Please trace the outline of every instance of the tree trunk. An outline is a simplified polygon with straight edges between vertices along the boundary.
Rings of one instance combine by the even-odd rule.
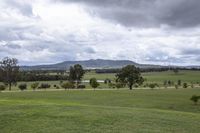
[[[133,89],[133,85],[130,85],[129,88],[131,91]]]
[[[78,90],[78,81],[76,81],[76,87]]]
[[[11,91],[11,83],[9,83],[9,91]]]

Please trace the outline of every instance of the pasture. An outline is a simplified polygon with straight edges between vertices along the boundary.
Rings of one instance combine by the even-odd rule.
[[[183,82],[191,83],[192,82],[197,85],[193,88],[189,87],[186,89],[181,88],[177,89],[172,88],[164,89],[166,88],[150,90],[150,89],[139,88],[131,91],[126,88],[117,90],[109,89],[107,84],[101,83],[99,88],[96,90],[92,90],[88,83],[82,83],[86,85],[86,90],[70,90],[56,89],[53,85],[59,85],[61,81],[41,81],[38,83],[47,83],[51,85],[50,91],[46,90],[38,91],[19,91],[15,92],[15,90],[19,90],[17,86],[13,86],[11,92],[5,91],[0,93],[0,133],[20,133],[18,132],[27,133],[57,133],[55,132],[80,133],[84,132],[91,133],[105,133],[116,132],[114,133],[151,132],[153,133],[158,132],[169,133],[173,132],[190,133],[198,133],[200,129],[199,125],[200,119],[200,102],[196,106],[190,99],[192,95],[200,95],[200,90],[199,85],[200,75],[200,71],[181,71],[177,74],[174,74],[171,70],[166,72],[159,72],[141,73],[146,80],[145,83],[154,83],[163,84],[163,81],[170,80],[176,82],[180,80]],[[108,78],[114,82],[115,74],[99,74],[92,72],[86,73],[83,80],[88,80],[93,77],[95,77],[99,80],[104,80]],[[32,82],[25,82],[30,90]],[[25,83],[23,82],[19,82],[18,84]]]
[[[163,86],[164,81],[166,81],[170,80],[174,82],[174,84],[177,84],[178,79],[179,81],[180,79],[183,84],[185,82],[189,84],[189,85],[194,84],[196,88],[197,87],[200,87],[200,71],[185,70],[183,71],[179,71],[178,75],[177,73],[176,75],[173,71],[155,72],[150,72],[142,73],[142,74],[145,79],[145,80],[144,84],[149,83],[156,83],[160,85],[160,87],[164,87]],[[115,73],[106,73],[100,74],[93,72],[89,72],[85,74],[83,80],[89,80],[89,79],[94,77],[99,80],[111,79],[114,83],[115,79]],[[39,81],[39,83],[47,83],[51,85],[51,88],[49,89],[55,89],[54,85],[56,85],[60,86],[60,81]],[[109,88],[108,84],[100,83],[99,89],[105,89]],[[27,84],[28,89],[31,89],[30,85],[35,82],[18,82],[18,84],[25,83]],[[81,83],[85,85],[87,89],[92,89],[89,83]],[[12,86],[12,90],[19,90],[17,86]],[[174,85],[171,87],[174,88]],[[61,87],[60,88],[61,90]]]
[[[200,82],[200,71],[184,70],[180,71],[178,71],[180,72],[176,74],[172,71],[155,72],[148,72],[142,73],[142,75],[147,81],[148,82],[162,82],[166,80],[170,80],[174,81],[181,80],[184,82]],[[84,79],[89,79],[93,77],[96,77],[98,79],[103,80],[107,78],[112,79],[110,80],[114,80],[115,78],[115,74],[113,73],[109,74],[109,73],[98,74],[94,72],[89,72],[91,73],[86,73],[84,77]]]
[[[193,94],[200,94],[200,89],[182,89],[178,90],[170,89],[162,90],[135,90],[131,91],[127,90],[85,90],[78,90],[56,91],[52,92],[48,91],[40,92],[4,92],[0,93],[0,132],[5,133],[17,133],[21,132],[32,133],[32,132],[39,133],[53,133],[57,132],[78,133],[86,132],[99,133],[105,133],[114,132],[118,133],[147,132],[161,132],[165,133],[169,132],[194,133],[198,133],[200,129],[199,125],[200,119],[200,105],[195,106],[189,99]]]

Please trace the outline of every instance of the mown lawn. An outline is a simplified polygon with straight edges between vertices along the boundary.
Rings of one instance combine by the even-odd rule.
[[[199,133],[200,129],[199,122],[200,124],[200,105],[195,106],[189,99],[193,94],[200,95],[200,89],[179,89],[177,90],[169,89],[161,90],[135,90],[131,91],[127,90],[77,90],[57,91],[51,92],[47,91],[41,92],[4,92],[0,93],[0,133],[62,133],[64,132],[69,133],[81,133],[85,132],[100,133],[110,133],[112,132],[117,133],[148,132],[159,132],[191,133]]]

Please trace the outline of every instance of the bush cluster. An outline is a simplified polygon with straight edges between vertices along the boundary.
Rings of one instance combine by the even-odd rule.
[[[77,89],[78,88],[79,89],[83,89],[87,87],[84,85],[78,85]]]
[[[70,82],[65,82],[61,84],[61,87],[65,89],[71,89],[75,88],[75,87],[74,83]]]
[[[17,87],[22,91],[27,89],[27,84],[23,83],[24,84],[21,84]]]
[[[0,85],[0,91],[4,91],[6,89],[5,85]]]
[[[200,96],[194,95],[189,99],[194,102],[195,106],[200,98]]]
[[[51,87],[51,85],[47,83],[43,83],[37,88],[42,89],[46,89]]]

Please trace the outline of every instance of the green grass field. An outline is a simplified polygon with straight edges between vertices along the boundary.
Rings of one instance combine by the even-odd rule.
[[[48,91],[40,92],[4,92],[0,93],[0,132],[3,133],[61,133],[65,132],[68,133],[79,133],[88,132],[97,133],[126,133],[139,132],[143,133],[147,132],[180,133],[199,133],[200,129],[199,123],[200,121],[200,105],[195,106],[189,99],[193,94],[200,95],[200,89],[181,89],[177,90],[171,89],[166,89],[164,90],[135,90],[131,91],[127,90],[103,90],[99,91],[87,90],[78,90],[56,91],[52,92]]]
[[[142,73],[143,77],[148,81],[145,82],[153,82],[163,84],[164,81],[166,80],[170,80],[175,82],[179,80],[182,80],[182,82],[186,82],[190,83],[192,82],[194,83],[199,82],[200,84],[200,71],[195,71],[187,70],[183,70],[185,71],[181,71],[177,74],[176,74],[172,71],[156,72],[150,72]],[[89,73],[86,73],[84,79],[89,79],[93,77],[96,77],[97,79],[104,80],[107,78],[112,79],[110,80],[114,80],[115,78],[115,74],[97,74],[93,72]]]
[[[147,83],[158,83],[162,88],[164,81],[165,81],[169,80],[174,81],[175,84],[177,84],[177,81],[180,80],[183,82],[181,83],[187,82],[190,86],[192,82],[195,86],[199,87],[200,85],[200,71],[181,71],[177,74],[173,74],[175,73],[172,71],[167,71],[165,72],[154,72],[142,73],[143,76],[146,80],[144,84]],[[98,79],[99,80],[104,80],[108,78],[112,80],[113,81],[115,81],[115,75],[114,73],[110,74],[98,74],[94,72],[90,72],[85,74],[83,80],[89,80],[89,79],[94,77]],[[60,81],[40,81],[40,83],[47,83],[51,85],[51,89],[56,89],[52,86],[56,85],[60,86]],[[101,83],[100,82],[100,86],[97,88],[102,88],[104,89],[109,88],[107,84]],[[30,85],[34,82],[26,82],[28,89],[31,89]],[[81,83],[86,85],[86,89],[87,88],[91,89],[91,86],[87,83]],[[12,89],[15,90],[19,90],[17,86],[13,86]],[[18,82],[18,84],[23,83],[25,82]],[[174,87],[174,86],[175,85],[171,86]]]
[[[149,82],[163,83],[163,81],[168,80],[170,80],[176,82],[179,80],[183,81],[181,82],[186,82],[191,83],[191,82],[195,83],[199,82],[200,84],[200,71],[191,71],[187,70],[189,71],[181,71],[177,74],[175,74],[175,73],[171,71],[163,72],[155,72],[143,73],[143,75],[147,80]]]
[[[192,81],[196,85],[194,89],[189,88],[185,89],[180,88],[176,90],[172,88],[164,89],[166,88],[152,90],[139,88],[136,90],[130,91],[126,88],[117,90],[104,90],[108,89],[108,85],[101,83],[99,89],[100,90],[88,90],[91,88],[88,83],[85,83],[87,90],[68,90],[65,91],[61,89],[57,90],[52,86],[60,84],[60,81],[40,81],[40,83],[47,83],[51,85],[51,91],[46,90],[38,91],[0,92],[0,133],[58,133],[62,132],[73,133],[84,133],[82,132],[93,133],[128,133],[137,132],[142,133],[149,132],[156,133],[154,132],[172,133],[170,132],[179,133],[198,133],[200,130],[200,103],[196,107],[189,98],[193,95],[200,95],[200,90],[199,86],[200,78],[200,71],[180,71],[179,74],[175,74],[171,71],[161,72],[141,73],[146,80],[146,84],[150,82],[161,84],[166,80],[170,80],[176,82],[179,80],[191,84]],[[115,74],[97,74],[93,72],[85,73],[84,80],[88,80],[93,77],[96,77],[99,81],[108,78],[114,81],[115,77]],[[26,82],[29,90],[30,86],[33,82]],[[11,90],[19,90],[17,86],[13,86]],[[17,84],[23,83],[22,81]]]

